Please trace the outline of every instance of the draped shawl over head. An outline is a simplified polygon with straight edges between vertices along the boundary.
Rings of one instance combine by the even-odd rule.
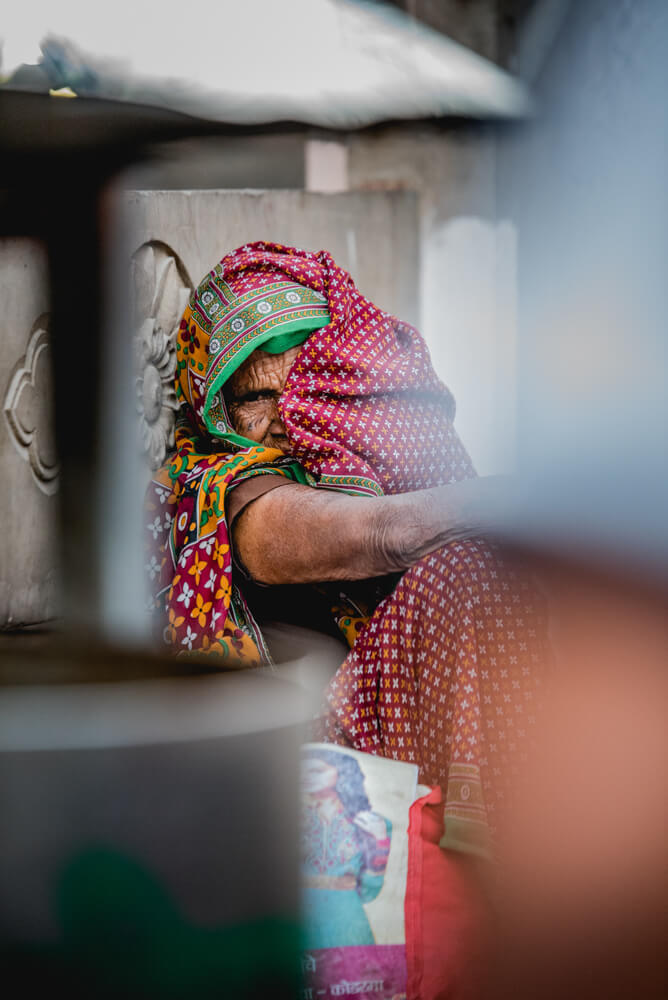
[[[177,393],[182,405],[176,432],[177,456],[156,475],[149,496],[151,534],[160,547],[149,563],[157,605],[167,613],[166,639],[182,649],[214,650],[251,664],[269,656],[232,572],[224,495],[243,478],[262,473],[279,474],[313,486],[372,496],[422,489],[474,476],[470,460],[453,428],[454,399],[433,370],[426,345],[417,330],[380,309],[364,297],[327,251],[313,252],[260,241],[227,254],[192,294],[179,329],[177,344]],[[221,390],[229,377],[257,347],[276,353],[301,342],[302,347],[291,369],[278,407],[291,447],[290,456],[252,442],[234,432]]]

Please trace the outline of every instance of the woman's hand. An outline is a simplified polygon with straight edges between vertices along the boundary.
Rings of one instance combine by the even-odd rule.
[[[366,833],[374,837],[377,841],[382,840],[387,838],[387,826],[385,820],[380,815],[369,810],[364,810],[357,813],[352,822]]]

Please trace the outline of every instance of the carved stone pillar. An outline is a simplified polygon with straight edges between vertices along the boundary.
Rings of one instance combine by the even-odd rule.
[[[48,299],[45,255],[41,246],[29,240],[5,239],[0,242],[0,344],[0,393],[4,419],[0,420],[0,514],[0,629],[42,621],[57,615],[54,532],[55,528],[55,495],[58,482],[58,471],[53,447]]]
[[[149,467],[154,470],[160,467],[174,444],[174,428],[177,403],[174,382],[176,359],[175,347],[177,330],[192,288],[190,279],[178,255],[165,243],[158,240],[150,240],[142,245],[133,255],[130,287],[133,300],[133,318],[135,333],[135,353],[137,365],[137,406],[139,414],[140,443]]]

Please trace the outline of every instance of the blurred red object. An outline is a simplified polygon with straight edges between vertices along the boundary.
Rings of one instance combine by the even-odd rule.
[[[551,570],[547,576],[552,614],[556,667],[544,708],[536,751],[517,786],[516,797],[503,822],[500,845],[502,887],[498,899],[498,924],[487,994],[491,997],[536,998],[663,997],[667,995],[665,948],[668,908],[668,844],[666,827],[668,792],[668,732],[665,713],[668,702],[668,630],[664,593],[637,589],[627,580],[611,581],[574,569]]]

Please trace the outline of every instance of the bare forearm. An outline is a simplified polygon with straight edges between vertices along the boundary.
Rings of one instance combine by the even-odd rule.
[[[496,479],[486,478],[467,480],[459,483],[417,492],[382,498],[376,510],[369,512],[369,558],[378,565],[378,574],[405,570],[425,555],[454,540],[480,534],[493,520],[493,512],[499,487]]]
[[[235,521],[234,541],[241,560],[255,579],[266,584],[305,583],[329,580],[355,580],[405,570],[424,555],[455,539],[476,534],[485,526],[486,515],[498,490],[495,480],[479,479],[413,493],[370,499],[349,496],[290,483],[254,501]]]

